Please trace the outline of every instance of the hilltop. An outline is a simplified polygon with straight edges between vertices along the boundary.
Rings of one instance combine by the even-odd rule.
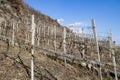
[[[21,0],[0,0],[0,5],[1,3],[0,8],[0,14],[1,12],[0,17],[3,18],[4,18],[8,20],[15,19],[18,21],[20,21],[24,23],[28,20],[29,21],[31,17],[32,14],[36,15],[35,16],[35,21],[37,25],[38,21],[42,21],[41,22],[43,21],[48,24],[57,24],[55,25],[60,26],[59,22],[58,24],[57,21],[53,19],[48,16],[41,13],[37,11],[36,11],[33,9],[28,5]]]

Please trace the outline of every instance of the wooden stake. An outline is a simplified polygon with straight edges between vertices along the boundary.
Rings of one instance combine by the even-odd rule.
[[[44,40],[45,38],[45,23],[44,21],[44,27],[43,25],[44,29],[43,27],[44,31]]]
[[[25,32],[26,38],[26,43],[28,40],[28,31]]]
[[[92,25],[94,37],[95,43],[96,44],[96,48],[98,56],[98,61],[101,62],[100,57],[99,49],[97,37],[95,25],[94,19],[92,19]],[[101,70],[101,66],[100,64],[99,73],[99,80],[102,80],[102,74]]]
[[[63,37],[63,42],[64,54],[64,65],[66,68],[66,28],[64,26]]]
[[[37,30],[38,38],[38,46],[39,48],[40,40],[40,27],[36,28],[39,30]]]
[[[28,26],[29,25],[28,21],[28,17],[26,23],[27,24],[26,29],[27,27],[27,39],[28,41],[30,37],[29,34],[30,36],[29,30],[30,30]]]
[[[69,44],[70,46],[71,38],[71,31],[70,29],[69,36]]]
[[[16,33],[18,33],[18,24],[20,23],[17,23],[16,29]]]
[[[112,54],[111,48],[112,50],[111,45],[112,45],[111,42],[111,37],[110,34],[108,38],[109,42],[109,55],[110,59],[112,56],[111,52]]]
[[[56,26],[54,24],[54,49],[56,52]]]
[[[76,36],[77,32],[74,33],[75,39],[75,44],[74,42],[75,45],[75,49],[76,47],[76,42],[77,34]]]
[[[32,23],[31,27],[32,33],[32,38],[31,42],[32,46],[31,51],[31,80],[34,80],[34,43],[35,31],[35,26],[34,19],[34,15],[32,15]]]
[[[5,37],[7,35],[6,28],[6,21],[5,19],[4,25],[4,29]]]
[[[0,18],[0,34],[2,33],[2,29],[1,31],[2,27],[1,20]]]
[[[84,59],[85,47],[84,36],[84,28],[82,26],[82,44],[83,42],[82,47],[82,53]]]
[[[114,49],[113,44],[114,46],[112,35],[111,29],[110,31],[110,37],[109,35],[110,39],[109,37],[110,42],[109,40],[110,44],[110,50],[112,54],[113,62],[115,75],[115,80],[118,80],[117,76],[116,65],[115,56]]]
[[[15,31],[15,27],[14,29],[15,25],[15,22],[13,21],[12,23],[13,29],[12,33],[13,31],[12,36],[12,44],[14,47],[14,43]]]
[[[25,32],[26,40],[26,42],[29,40],[28,37],[29,32],[26,24],[25,27],[26,28],[27,28]]]
[[[41,27],[39,27],[39,46],[42,46],[40,45],[41,35]]]
[[[50,36],[49,31],[49,25],[48,28],[48,47],[49,45],[49,37],[50,39],[49,34]]]

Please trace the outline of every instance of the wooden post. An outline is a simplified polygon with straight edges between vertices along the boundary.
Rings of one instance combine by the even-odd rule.
[[[54,49],[56,52],[56,25],[54,25]]]
[[[44,39],[45,37],[45,21],[44,23]]]
[[[83,42],[82,47],[82,51],[83,59],[84,59],[85,47],[84,36],[84,28],[82,26],[82,44]]]
[[[26,38],[25,36],[26,39],[26,43],[28,40],[28,30],[27,25],[25,25],[26,31],[25,30],[25,34]]]
[[[95,25],[94,19],[92,19],[92,25],[94,37],[95,43],[96,44],[96,48],[98,56],[98,61],[101,62],[100,57],[99,49],[97,37]],[[101,70],[101,66],[100,64],[99,73],[99,80],[102,80],[102,74]]]
[[[38,48],[40,44],[40,27],[37,28],[38,40]]]
[[[110,50],[112,54],[113,62],[115,75],[115,80],[118,80],[117,76],[116,65],[115,56],[114,49],[113,44],[114,46],[112,35],[111,29],[110,31],[110,37],[109,35],[110,39],[109,37],[110,42],[109,40],[110,44]]]
[[[50,39],[49,34],[50,36],[49,32],[50,34],[49,29],[49,25],[48,28],[48,48],[49,46],[49,37]]]
[[[28,21],[28,17],[25,22],[26,22],[25,28],[27,29],[26,32],[26,41],[29,41],[29,35],[30,31],[29,33]]]
[[[30,40],[30,28],[28,28],[28,29],[27,33],[28,31],[27,35],[27,39]]]
[[[44,30],[43,29],[44,33],[44,48],[45,46],[45,39],[46,41],[45,34],[45,21],[44,24],[43,28]]]
[[[18,32],[18,25],[19,23],[17,21],[16,31],[16,35]]]
[[[28,31],[26,29],[25,33],[26,39],[26,43],[28,40]]]
[[[12,36],[12,44],[14,47],[14,43],[15,31],[15,22],[13,20],[12,25],[13,28],[12,33],[13,31]]]
[[[27,17],[26,23],[28,26],[29,23],[28,24],[28,19]],[[27,26],[26,26],[26,27],[27,27]]]
[[[7,33],[6,30],[6,19],[4,22],[4,29],[5,37]]]
[[[42,46],[40,45],[41,35],[41,27],[39,27],[39,46]]]
[[[34,43],[35,31],[35,26],[34,19],[34,15],[32,15],[32,23],[31,27],[32,35],[31,46],[32,44],[31,53],[31,80],[34,80]]]
[[[66,28],[64,26],[63,37],[63,42],[64,54],[64,65],[66,68]]]
[[[70,46],[71,38],[71,31],[70,29],[69,36],[69,44]]]
[[[2,30],[1,18],[0,19],[0,33],[1,35],[2,31],[1,28]]]
[[[110,59],[112,56],[111,52],[112,54],[111,48],[112,50],[111,45],[112,45],[111,42],[111,36],[110,33],[108,37],[109,43],[109,55]]]
[[[77,34],[76,36],[77,32],[74,33],[75,39],[75,44],[74,42],[75,46],[74,46],[76,50],[76,42]]]

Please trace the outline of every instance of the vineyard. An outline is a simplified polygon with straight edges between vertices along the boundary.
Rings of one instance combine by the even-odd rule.
[[[12,14],[9,18],[7,13],[12,13],[12,8],[10,11],[8,7],[9,6],[3,5],[0,6],[0,58],[0,80],[54,80],[120,80],[120,47],[116,45],[114,39],[113,41],[112,31],[103,36],[99,36],[97,32],[96,31],[96,27],[94,19],[91,20],[91,26],[81,26],[79,32],[75,32],[68,27],[59,25],[56,20],[52,20],[51,18],[44,15],[32,9],[27,6],[28,10],[25,9],[23,3],[18,0],[18,2],[13,2],[10,1],[12,4],[13,12],[15,9],[17,14]],[[9,3],[3,1],[0,4],[7,4]],[[1,7],[3,7],[3,13]],[[4,12],[6,12],[6,15],[4,15]],[[24,14],[28,16],[26,16],[22,15]],[[23,8],[24,10],[20,10]]]
[[[57,61],[62,61],[62,63],[60,62],[64,67],[64,68],[69,67],[68,64],[70,65],[74,65],[85,67],[94,72],[97,72],[94,74],[98,74],[99,79],[102,79],[106,74],[109,78],[110,76],[117,79],[120,78],[120,74],[119,73],[120,68],[117,64],[116,66],[115,56],[114,49],[115,51],[115,46],[112,40],[112,33],[111,33],[106,37],[96,36],[94,21],[92,21],[92,26],[90,27],[82,27],[82,32],[80,33],[75,33],[68,28],[66,27],[58,27],[55,25],[46,25],[45,23],[41,23],[35,24],[34,21],[34,17],[33,15],[31,19],[31,23],[30,20],[25,22],[26,24],[27,25],[22,25],[22,23],[15,21],[17,20],[11,20],[9,23],[8,21],[4,19],[0,20],[0,34],[1,56],[1,60],[10,59],[11,61],[11,65],[16,65],[14,66],[19,67],[15,64],[20,64],[25,68],[26,72],[26,73],[30,78],[30,72],[31,74],[35,72],[35,76],[39,78],[39,71],[35,68],[36,69],[32,72],[30,71],[30,65],[32,65],[31,67],[34,68],[34,65],[34,64],[39,65],[39,56],[43,55],[46,56],[51,59]],[[7,73],[3,76],[1,76],[1,79],[4,79],[4,77]],[[5,62],[1,62],[2,65]],[[32,62],[30,63],[30,58]],[[39,67],[40,66],[35,66],[35,67]],[[1,72],[4,73],[4,72],[5,71]]]

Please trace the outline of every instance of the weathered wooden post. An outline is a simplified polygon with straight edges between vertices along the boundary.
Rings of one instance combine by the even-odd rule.
[[[28,31],[26,29],[25,33],[26,39],[26,43],[28,40]]]
[[[82,50],[83,60],[84,58],[85,48],[84,35],[84,28],[82,26]]]
[[[39,46],[42,46],[40,45],[41,43],[40,44],[41,37],[41,27],[39,27]]]
[[[30,28],[29,27],[27,27],[28,29],[27,33],[28,31],[27,36],[28,41],[30,38],[30,30],[29,32]],[[28,21],[27,22],[27,26],[28,26],[29,26]]]
[[[92,21],[92,25],[94,37],[95,42],[96,46],[96,50],[98,55],[98,61],[101,62],[100,58],[99,47],[97,37],[95,25],[95,22],[93,18]],[[102,74],[101,70],[101,66],[100,64],[99,73],[99,79],[102,80]]]
[[[7,32],[6,29],[7,31],[6,26],[6,19],[4,22],[4,29],[5,37],[7,34]]]
[[[77,37],[77,32],[74,33],[75,39],[75,44],[74,42],[75,46],[74,46],[76,50],[76,43],[77,39],[76,41]]]
[[[18,33],[19,23],[18,21],[16,24],[16,33]]]
[[[44,23],[44,27],[43,25],[44,29],[43,27],[44,31],[44,40],[45,38],[45,30],[46,26],[45,25],[45,21]]]
[[[112,35],[111,29],[110,31],[109,39],[110,45],[110,49],[111,53],[109,54],[112,54],[113,62],[115,75],[115,80],[118,80],[117,76],[116,65],[115,56],[114,49],[113,44],[114,46]]]
[[[44,21],[43,27],[43,31],[45,31],[43,32],[44,38],[44,48],[45,46],[46,37],[45,34],[46,36],[45,32],[46,33],[45,30],[46,26]]]
[[[50,39],[49,34],[50,36],[49,32],[50,34],[49,29],[49,25],[48,27],[48,35],[47,33],[48,37],[48,47],[49,45],[49,37]]]
[[[1,18],[0,19],[0,33],[1,35],[2,31],[1,28],[2,30]]]
[[[26,42],[29,42],[30,36],[31,33],[30,33],[30,28],[28,27],[30,25],[28,24],[28,20],[26,21],[25,29],[27,30],[25,31],[25,39],[26,39]],[[18,27],[17,33],[19,30],[20,21],[17,26]],[[28,18],[27,18],[28,19]]]
[[[63,42],[64,54],[64,65],[66,68],[66,28],[64,26],[63,37]]]
[[[110,59],[112,56],[111,45],[112,45],[111,42],[111,37],[110,33],[108,37],[109,43],[109,55]]]
[[[69,36],[69,44],[70,46],[71,36],[71,31],[70,29]]]
[[[12,21],[12,28],[13,26],[12,35],[12,44],[14,47],[14,43],[15,31],[15,23],[16,22]]]
[[[40,27],[37,28],[38,40],[38,48],[40,44]]]
[[[35,26],[34,19],[34,15],[32,15],[32,23],[31,27],[32,35],[31,46],[32,44],[31,53],[31,80],[34,80],[34,43],[35,31]]]
[[[54,25],[54,49],[56,52],[56,25]]]
[[[29,23],[28,22],[28,18],[26,18],[26,22],[27,26]]]
[[[26,41],[29,41],[29,35],[30,33],[29,29],[28,25],[29,27],[28,18],[26,18],[26,23],[25,28],[27,29],[26,32]]]

